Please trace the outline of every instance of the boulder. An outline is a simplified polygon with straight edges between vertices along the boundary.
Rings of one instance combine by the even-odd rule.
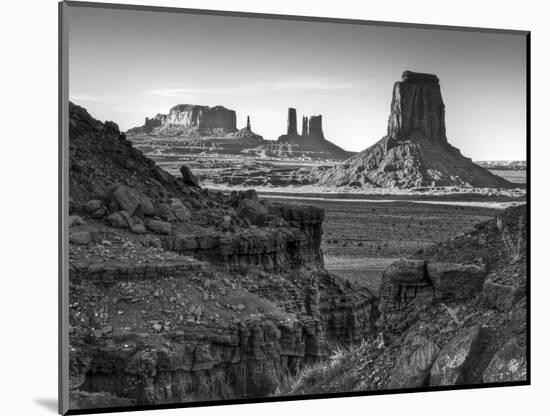
[[[140,199],[139,206],[141,213],[145,216],[154,216],[156,211],[155,206],[153,202],[149,197],[141,195]]]
[[[195,250],[199,248],[199,244],[196,236],[194,235],[181,234],[177,234],[174,241],[174,250],[179,251],[191,250]]]
[[[239,204],[238,210],[238,214],[243,217],[249,219],[251,223],[257,225],[261,226],[265,224],[268,212],[268,208],[261,204],[260,202],[249,199],[243,199]]]
[[[163,170],[163,169],[156,165],[154,165],[152,169],[153,174],[156,179],[163,185],[167,185],[173,182],[174,178],[171,174]]]
[[[146,223],[146,228],[155,233],[160,234],[166,234],[164,235],[170,234],[171,230],[171,226],[169,223],[157,220],[152,219],[148,219]]]
[[[100,219],[107,215],[107,211],[106,207],[103,206],[98,209],[94,211],[90,214],[90,217],[94,219]]]
[[[112,200],[116,202],[121,209],[126,211],[132,216],[136,211],[139,205],[140,201],[140,197],[138,193],[134,190],[128,187],[123,185],[119,185],[111,192],[111,196]]]
[[[117,228],[129,228],[133,223],[129,214],[125,211],[119,211],[109,215],[106,219],[107,223],[111,226]]]
[[[431,369],[429,386],[447,386],[463,384],[469,382],[469,372],[476,367],[480,357],[480,352],[483,345],[482,328],[479,324],[462,330],[453,338],[448,342],[438,355]]]
[[[516,302],[524,296],[526,292],[524,288],[520,288],[513,286],[486,281],[483,286],[482,296],[486,306],[504,311],[510,310]]]
[[[74,232],[70,233],[69,240],[70,243],[77,245],[87,245],[92,241],[91,234],[87,231],[81,231],[77,232]]]
[[[103,202],[101,200],[97,199],[93,199],[88,201],[84,204],[84,208],[87,213],[92,213],[98,210],[103,206]]]
[[[176,218],[172,210],[169,205],[165,203],[160,203],[156,211],[156,215],[163,220],[168,221],[174,221],[177,219]]]
[[[179,199],[175,198],[171,200],[170,208],[173,214],[178,221],[183,222],[187,221],[189,220],[191,216],[191,212],[187,206],[182,203]]]
[[[133,224],[130,228],[130,231],[135,234],[145,234],[147,231],[146,227],[141,223],[135,223],[137,224]]]
[[[243,192],[243,199],[248,199],[256,201],[258,201],[258,197],[257,193],[255,189],[249,189]]]
[[[70,215],[68,219],[68,222],[69,228],[75,226],[83,225],[86,224],[85,222],[80,216],[76,215]]]
[[[400,259],[391,264],[385,272],[386,277],[389,278],[392,283],[399,285],[416,284],[426,279],[426,261],[424,260]]]
[[[388,388],[392,389],[401,388],[416,388],[426,386],[429,380],[431,367],[439,352],[439,348],[431,340],[419,335],[414,335],[406,338],[406,339],[396,364],[393,368]]]
[[[489,383],[524,381],[527,379],[527,369],[526,348],[520,345],[517,338],[513,337],[502,346],[501,348],[493,357],[483,374],[483,383]]]
[[[428,262],[426,267],[428,278],[432,283],[436,290],[437,297],[452,297],[456,299],[466,299],[474,296],[481,292],[485,278],[487,273],[485,268],[480,265],[437,262]]]
[[[183,180],[186,185],[191,186],[198,187],[199,183],[191,171],[187,166],[183,165],[182,165],[180,169],[181,174]]]

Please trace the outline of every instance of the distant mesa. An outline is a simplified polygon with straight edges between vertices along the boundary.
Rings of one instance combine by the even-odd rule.
[[[143,126],[128,130],[129,134],[137,133],[154,134],[197,133],[201,135],[224,135],[233,133],[237,131],[236,124],[236,112],[221,106],[216,106],[212,107],[199,105],[187,104],[178,104],[170,109],[169,114],[158,114],[152,118],[146,118]]]
[[[302,123],[301,134],[298,134],[297,117],[297,113],[295,108],[288,108],[287,129],[286,134],[280,136],[275,143],[267,145],[268,152],[275,153],[280,157],[295,157],[299,156],[314,159],[329,159],[344,160],[354,154],[339,147],[325,138],[323,131],[321,114],[308,117],[302,116]]]
[[[485,187],[510,187],[515,185],[479,166],[461,154],[460,150],[449,144],[446,136],[445,117],[445,106],[442,98],[439,80],[436,75],[405,71],[402,75],[402,79],[394,84],[393,93],[386,135],[374,145],[345,161],[342,165],[333,168],[317,169],[312,171],[313,180],[321,185],[334,186],[401,188],[444,186]]]

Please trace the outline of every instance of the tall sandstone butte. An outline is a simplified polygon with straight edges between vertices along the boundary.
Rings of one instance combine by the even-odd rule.
[[[295,108],[288,108],[287,129],[286,134],[280,136],[275,144],[272,144],[268,147],[270,151],[274,147],[278,148],[277,152],[281,156],[296,156],[309,157],[315,159],[332,159],[343,160],[351,156],[353,152],[346,151],[335,144],[326,139],[323,132],[321,115],[303,116],[301,134],[298,134],[297,127],[297,114]]]
[[[402,75],[402,79],[394,84],[392,100],[386,136],[370,147],[345,161],[342,165],[331,168],[320,168],[312,170],[312,180],[322,185],[331,186],[402,188],[442,186],[481,187],[499,188],[516,186],[477,165],[461,154],[460,150],[449,144],[446,136],[445,119],[445,106],[443,101],[438,77],[435,75],[405,71]]]
[[[422,74],[405,71],[402,76],[402,80],[394,84],[391,108],[388,124],[388,136],[395,140],[406,139],[415,131],[422,133],[425,137],[434,142],[447,143],[445,128],[445,109],[437,76],[429,74]]]

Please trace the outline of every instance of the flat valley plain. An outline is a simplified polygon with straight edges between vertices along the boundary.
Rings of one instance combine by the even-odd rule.
[[[251,188],[256,189],[260,197],[279,202],[312,205],[325,209],[322,247],[326,270],[378,292],[383,271],[397,258],[410,257],[432,245],[443,242],[456,235],[473,230],[476,224],[491,219],[505,208],[513,204],[525,203],[526,170],[490,169],[493,173],[519,185],[513,192],[476,189],[471,192],[436,189],[413,192],[377,189],[363,191],[359,190],[320,189],[313,185],[286,185],[289,175],[293,172],[307,170],[313,166],[327,165],[327,163],[302,160],[263,159],[255,157],[229,157],[225,155],[185,155],[150,153],[146,154],[164,169],[176,175],[182,163],[188,165],[206,188],[226,191]]]
[[[430,246],[446,240],[458,234],[471,231],[477,223],[491,219],[502,209],[476,206],[462,206],[449,204],[425,203],[402,200],[390,202],[366,202],[350,199],[345,202],[326,199],[316,200],[310,203],[325,210],[324,232],[322,246],[326,269],[345,278],[365,286],[377,293],[383,271],[393,261],[398,258],[412,256]],[[296,197],[294,201],[286,197],[280,201],[303,203],[305,198]],[[269,195],[270,199],[279,200],[278,195]]]

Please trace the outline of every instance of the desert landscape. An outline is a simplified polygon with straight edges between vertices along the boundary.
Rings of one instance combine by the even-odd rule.
[[[299,135],[296,108],[288,108],[286,129],[278,138],[268,139],[254,132],[251,116],[239,130],[235,111],[222,106],[175,104],[168,113],[146,118],[144,124],[121,132],[116,122],[99,122],[84,108],[71,102],[69,115],[70,137],[70,383],[72,408],[79,409],[296,395],[520,382],[527,380],[527,167],[524,161],[471,161],[446,137],[445,106],[437,75],[405,71],[393,87],[387,130],[380,140],[361,152],[346,151],[324,136],[322,115],[304,115]]]

